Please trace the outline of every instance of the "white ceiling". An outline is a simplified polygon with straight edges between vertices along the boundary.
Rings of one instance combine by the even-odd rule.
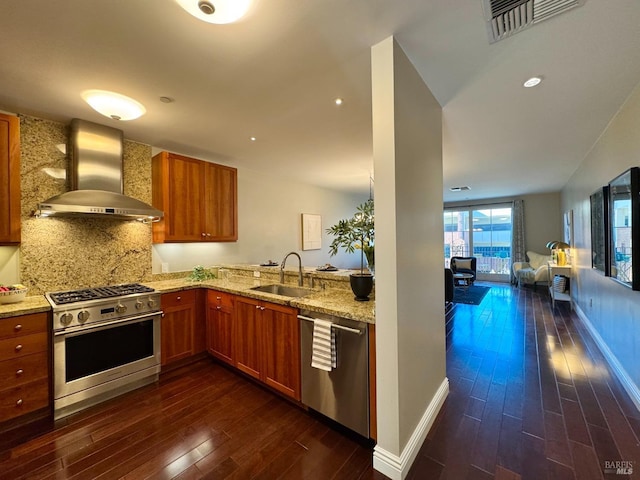
[[[250,15],[233,25],[214,25],[195,20],[171,0],[64,0],[4,0],[0,6],[0,109],[64,121],[75,117],[121,128],[127,137],[164,149],[232,165],[255,169],[336,189],[368,192],[372,160],[370,81],[370,47],[390,35],[395,36],[443,108],[444,201],[479,199],[560,190],[640,80],[640,2],[636,0],[586,0],[583,5],[497,43],[489,45],[480,0],[255,0]],[[148,114],[131,122],[116,122],[94,112],[80,97],[80,91],[93,88],[111,90],[133,97],[145,105]],[[535,74],[544,76],[544,82],[535,89],[523,89],[522,82]],[[469,192],[451,193],[448,187],[470,185]],[[175,103],[160,103],[160,96],[174,97]],[[341,108],[332,103],[337,96],[346,99]]]

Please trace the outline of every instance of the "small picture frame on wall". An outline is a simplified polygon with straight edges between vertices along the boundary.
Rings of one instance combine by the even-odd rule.
[[[321,215],[317,214],[306,214],[301,214],[302,220],[302,250],[318,250],[322,248],[322,224]]]
[[[608,241],[609,209],[608,203],[609,189],[608,185],[600,188],[590,196],[591,230],[591,248],[592,268],[600,271],[609,277],[609,245]]]
[[[572,248],[574,247],[572,242],[573,238],[573,209],[568,211],[564,212],[564,242],[568,244]]]

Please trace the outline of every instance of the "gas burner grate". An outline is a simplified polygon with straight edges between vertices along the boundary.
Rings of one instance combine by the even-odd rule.
[[[156,292],[153,288],[147,287],[140,284],[135,283],[131,284],[125,284],[119,285],[76,290],[51,293],[48,295],[55,304],[60,305],[93,300],[116,297],[134,294],[147,293]]]

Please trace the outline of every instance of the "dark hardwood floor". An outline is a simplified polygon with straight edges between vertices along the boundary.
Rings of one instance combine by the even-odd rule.
[[[640,415],[567,305],[558,305],[554,313],[543,290],[519,289],[495,283],[479,307],[459,304],[447,315],[447,372],[451,391],[408,476],[409,480],[454,479],[565,479],[640,478]],[[372,469],[372,450],[359,441],[334,429],[281,398],[207,359],[163,376],[159,384],[145,387],[60,421],[35,438],[10,449],[0,450],[0,480],[37,479],[314,479],[381,480],[387,478]],[[604,475],[605,461],[631,461],[634,475]]]
[[[574,480],[613,478],[621,479],[640,478],[640,413],[622,387],[576,315],[566,303],[557,303],[554,311],[543,288],[533,289],[491,284],[492,289],[479,306],[457,304],[447,318],[447,373],[450,383],[450,393],[411,470],[408,479],[489,479]],[[606,462],[631,461],[633,476],[605,473]]]

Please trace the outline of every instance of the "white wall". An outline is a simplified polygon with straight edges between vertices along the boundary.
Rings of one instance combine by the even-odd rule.
[[[366,196],[343,193],[288,180],[280,175],[238,168],[238,217],[239,229],[237,242],[173,244],[157,244],[153,246],[153,273],[161,273],[162,263],[168,263],[169,272],[189,271],[196,265],[208,266],[239,263],[257,264],[269,260],[280,262],[289,251],[300,252],[304,266],[316,266],[330,263],[341,268],[352,268],[359,267],[360,258],[358,254],[346,254],[342,251],[334,257],[329,256],[329,246],[333,238],[324,231],[341,219],[351,217],[355,212],[358,205],[366,200]],[[302,251],[301,213],[321,214],[323,236],[321,250]],[[290,259],[291,264],[295,266],[295,259]]]
[[[20,282],[19,255],[19,247],[7,246],[0,246],[0,284],[8,285]]]
[[[587,318],[625,372],[635,389],[640,388],[640,291],[633,291],[591,268],[590,203],[590,195],[631,166],[640,166],[640,88],[639,84],[576,171],[562,192],[562,202],[565,210],[574,209],[574,236],[576,248],[572,252],[573,266],[572,273],[571,294],[578,308]]]

